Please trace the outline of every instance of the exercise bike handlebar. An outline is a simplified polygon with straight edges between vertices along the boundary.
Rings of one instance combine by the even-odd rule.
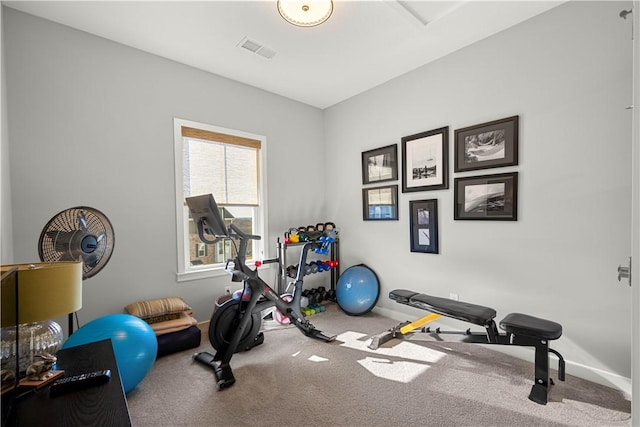
[[[206,244],[215,244],[227,236],[219,236],[211,234],[215,238],[212,240],[206,237],[207,232],[204,230],[211,230],[211,228],[207,226],[206,220],[201,218],[197,223],[197,230],[199,238]]]
[[[309,250],[313,250],[317,253],[322,254],[326,254],[328,251],[328,246],[335,241],[335,232],[328,232],[317,241],[312,241],[306,242],[301,253],[300,265],[304,265],[306,261],[306,255]],[[229,228],[231,237],[237,237],[241,242],[239,249],[238,247],[237,259],[244,265],[246,261],[246,252],[248,247],[247,240],[261,240],[261,236],[257,235],[253,235],[246,233],[233,223],[230,223]],[[279,258],[274,258],[261,261],[262,264],[274,263],[279,262]],[[230,261],[228,261],[226,266],[228,266]]]
[[[261,236],[257,235],[251,235],[244,232],[238,227],[233,223],[231,223],[229,227],[229,229],[233,231],[238,238],[242,240],[261,240]]]

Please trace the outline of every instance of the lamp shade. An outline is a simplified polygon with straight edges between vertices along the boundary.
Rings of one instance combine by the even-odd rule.
[[[42,263],[7,265],[2,265],[2,276],[1,301],[2,306],[1,325],[5,327],[20,324],[36,322],[56,318],[79,310],[82,306],[82,262],[51,262],[49,263]],[[18,319],[16,315],[16,282],[18,291]]]
[[[277,5],[279,13],[286,21],[296,26],[309,27],[318,25],[326,21],[331,15],[333,11],[333,2],[330,0],[278,0]]]

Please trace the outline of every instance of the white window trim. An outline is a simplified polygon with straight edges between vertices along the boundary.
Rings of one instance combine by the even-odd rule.
[[[188,267],[189,244],[188,239],[189,233],[187,220],[189,214],[183,198],[183,140],[181,128],[188,127],[247,138],[261,141],[259,170],[258,175],[258,201],[259,207],[255,225],[257,230],[262,230],[261,240],[254,243],[254,260],[267,259],[267,243],[269,239],[266,222],[268,217],[267,212],[266,200],[267,140],[265,136],[240,131],[177,118],[174,118],[174,154],[176,223],[177,239],[177,253],[178,259],[176,276],[178,282],[194,280],[225,275],[224,266],[208,267]]]

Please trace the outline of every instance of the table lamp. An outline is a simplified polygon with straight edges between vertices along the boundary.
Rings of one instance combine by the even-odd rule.
[[[55,354],[62,344],[63,337],[61,327],[51,319],[75,312],[82,307],[82,262],[50,262],[42,263],[7,265],[1,266],[2,276],[1,299],[1,316],[2,336],[1,340],[3,369],[15,369],[17,379],[32,362],[34,356],[45,352]]]

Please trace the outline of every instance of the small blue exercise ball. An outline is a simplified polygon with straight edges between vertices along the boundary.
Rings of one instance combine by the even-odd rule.
[[[153,330],[145,321],[135,316],[127,314],[110,314],[93,320],[82,326],[67,339],[62,348],[68,348],[108,339],[111,340],[120,376],[125,393],[135,388],[146,375],[154,364],[157,354],[157,339]]]
[[[365,265],[361,264],[347,268],[339,277],[336,288],[336,299],[339,306],[346,314],[355,316],[367,313],[375,306],[379,298],[380,288],[379,282],[375,272]]]

